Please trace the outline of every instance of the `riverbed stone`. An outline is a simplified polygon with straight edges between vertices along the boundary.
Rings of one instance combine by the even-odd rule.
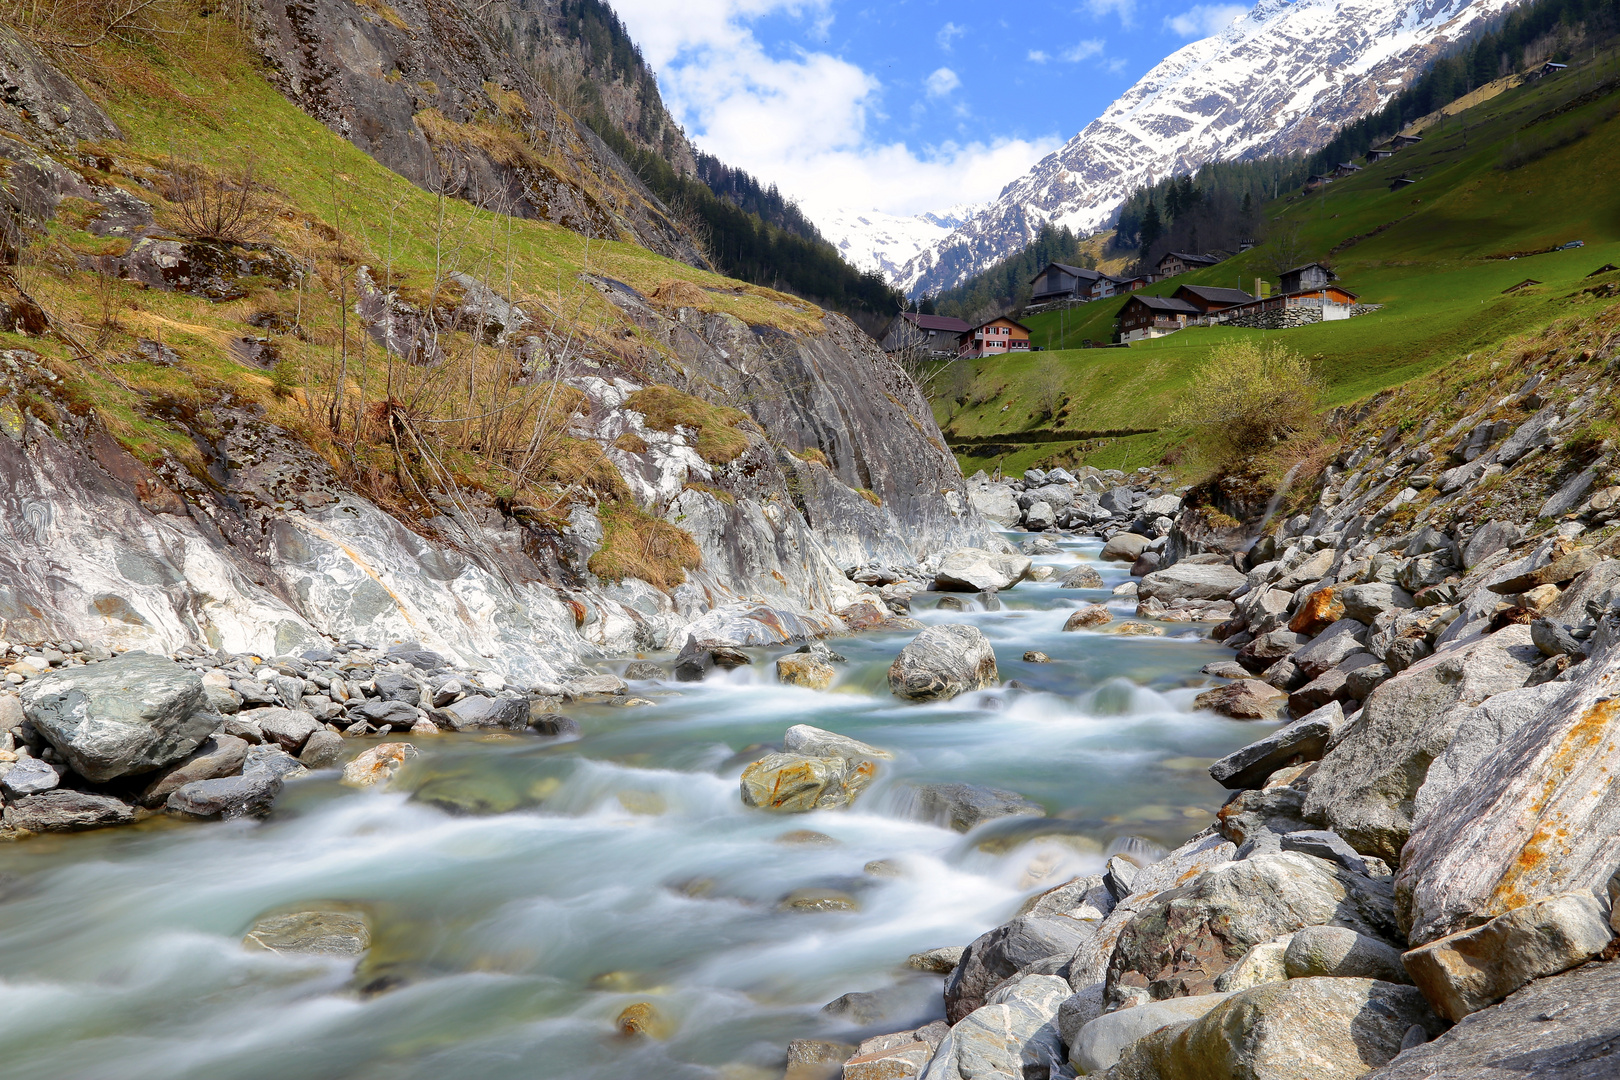
[[[743,771],[740,782],[742,802],[747,806],[779,813],[800,813],[820,809],[837,809],[849,806],[870,783],[876,774],[877,766],[869,760],[852,760],[839,756],[812,756],[790,753],[773,753],[752,763]]]
[[[1070,1044],[1070,1061],[1082,1075],[1097,1075],[1105,1072],[1118,1062],[1124,1050],[1139,1039],[1167,1025],[1198,1019],[1229,997],[1228,993],[1215,993],[1146,1003],[1100,1016],[1081,1027]]]
[[[530,725],[530,708],[527,699],[512,697],[490,697],[479,695],[471,695],[442,709],[433,711],[430,716],[441,729],[459,732],[481,730],[522,730]]]
[[[935,575],[934,586],[939,591],[974,592],[1008,589],[1026,577],[1034,563],[1029,557],[1018,554],[994,552],[977,548],[967,548],[954,551],[944,556]]]
[[[1062,628],[1065,632],[1081,630],[1104,625],[1113,621],[1113,615],[1104,605],[1092,604],[1078,609],[1068,616]]]
[[[164,804],[168,813],[178,817],[201,820],[221,819],[226,820],[242,817],[262,817],[269,813],[283,786],[282,778],[274,772],[264,769],[254,769],[239,775],[192,781],[169,792]]]
[[[995,655],[987,637],[977,628],[966,624],[949,623],[928,627],[903,648],[889,669],[888,683],[895,696],[912,701],[948,700],[966,692],[996,685],[998,678]]]
[[[253,710],[251,717],[267,741],[296,756],[309,736],[325,728],[308,712],[273,707]]]
[[[298,756],[299,762],[307,768],[314,769],[325,768],[335,763],[343,753],[344,745],[342,736],[323,728],[311,734],[302,747]]]
[[[1246,578],[1228,562],[1202,563],[1184,560],[1169,567],[1149,573],[1139,582],[1138,596],[1143,599],[1156,599],[1166,603],[1179,599],[1222,600],[1247,584]]]
[[[1122,532],[1110,538],[1104,545],[1099,555],[1101,560],[1133,563],[1140,557],[1151,541],[1148,537],[1136,533]]]
[[[907,958],[906,965],[915,970],[939,974],[949,974],[958,966],[966,950],[965,946],[949,946],[924,951],[912,954]]]
[[[157,769],[185,757],[221,724],[220,716],[204,711],[205,696],[199,675],[166,658],[132,651],[104,662],[50,671],[25,684],[22,693],[25,715],[78,775],[97,783]]]
[[[813,656],[804,654],[790,654],[777,659],[775,665],[777,682],[819,691],[828,689],[836,677],[836,671],[831,665]]]
[[[892,760],[893,754],[860,741],[809,725],[799,724],[789,727],[783,737],[784,752],[811,757],[840,757],[855,761]]]
[[[1259,680],[1241,679],[1200,693],[1194,700],[1194,708],[1207,709],[1236,719],[1257,720],[1276,720],[1290,700],[1287,694]]]
[[[1376,622],[1379,615],[1390,610],[1411,608],[1416,605],[1410,593],[1396,585],[1385,582],[1372,582],[1339,589],[1337,595],[1344,608],[1344,618],[1357,621],[1368,627]]]
[[[968,491],[968,503],[983,516],[998,526],[1007,527],[1018,525],[1022,513],[1012,488],[1005,484],[991,484],[981,488],[970,487]]]
[[[1030,916],[1018,917],[981,935],[966,947],[958,964],[946,980],[944,994],[948,1022],[954,1024],[986,1004],[987,996],[1003,981],[1052,957],[1068,957],[1092,933],[1092,927],[1084,921],[1058,916]],[[1065,983],[1064,999],[1069,995]],[[1061,1001],[1053,1005],[1054,1014]]]
[[[187,758],[161,771],[142,793],[140,800],[142,806],[155,807],[163,805],[171,792],[188,783],[234,775],[240,773],[244,765],[249,744],[244,740],[219,731],[207,739]]]
[[[1428,1035],[1438,1034],[1442,1026],[1414,987],[1356,978],[1305,978],[1265,984],[1230,996],[1198,1019],[1158,1029],[1125,1049],[1109,1080],[1351,1080],[1396,1057],[1410,1028],[1418,1026]]]
[[[1303,600],[1287,624],[1288,630],[1298,633],[1315,636],[1345,616],[1344,604],[1337,588],[1328,587],[1315,590]]]
[[[1217,992],[1236,992],[1269,982],[1279,982],[1287,980],[1286,953],[1294,935],[1290,933],[1251,947],[1240,959],[1214,980],[1214,986]]]
[[[1239,649],[1235,660],[1250,672],[1258,674],[1265,671],[1278,661],[1291,656],[1312,639],[1281,627],[1258,635]]]
[[[926,1073],[928,1080],[988,1080],[999,1077],[1021,1078],[1064,1075],[1067,1057],[1053,1020],[1069,989],[1064,980],[1040,974],[1023,979],[997,1002],[983,1006],[957,1020],[931,1060]]]
[[[1064,588],[1104,589],[1104,582],[1097,570],[1088,565],[1079,565],[1064,572],[1059,579],[1059,587]]]
[[[985,821],[1012,816],[1045,817],[1045,808],[1014,792],[983,786],[957,782],[920,784],[916,789],[917,814],[924,819],[941,823],[959,832],[966,833]]]
[[[60,776],[52,766],[38,757],[19,758],[0,779],[0,788],[8,799],[18,799],[57,788],[60,783]]]
[[[384,786],[391,780],[406,761],[418,755],[415,747],[408,743],[385,743],[366,750],[345,765],[341,780],[345,785],[357,787],[373,787]]]
[[[1533,979],[1562,972],[1583,963],[1602,952],[1614,936],[1610,924],[1610,908],[1607,895],[1601,900],[1589,892],[1562,894],[1517,907],[1483,924],[1416,947],[1404,955],[1405,966],[1439,1015],[1453,1022],[1496,1003]]]
[[[567,715],[548,711],[536,713],[530,711],[529,728],[541,736],[556,737],[578,736],[581,731],[578,721]]]
[[[82,831],[106,826],[127,824],[134,820],[134,808],[120,800],[106,795],[57,788],[17,799],[6,806],[5,819],[12,827],[34,833]]]
[[[356,957],[363,955],[371,946],[370,929],[364,916],[354,910],[314,909],[262,916],[254,922],[244,936],[242,944],[249,949],[282,953]]]
[[[1412,981],[1403,964],[1400,950],[1383,941],[1344,927],[1313,926],[1294,932],[1284,954],[1284,966],[1288,978],[1303,978],[1315,976],[1365,978],[1394,983],[1408,983]]]
[[[1334,668],[1354,654],[1364,650],[1368,626],[1358,621],[1346,618],[1336,621],[1294,653],[1290,658],[1309,679],[1314,679]]]
[[[1286,765],[1320,760],[1333,737],[1344,725],[1343,709],[1339,702],[1333,701],[1289,724],[1215,762],[1209,769],[1211,777],[1226,787],[1234,789],[1261,787],[1271,774]]]

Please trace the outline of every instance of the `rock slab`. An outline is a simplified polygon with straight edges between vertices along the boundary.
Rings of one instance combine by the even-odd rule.
[[[895,696],[912,701],[948,700],[962,693],[996,685],[998,678],[995,654],[988,640],[980,630],[967,624],[941,624],[926,629],[903,648],[889,669],[888,683]]]

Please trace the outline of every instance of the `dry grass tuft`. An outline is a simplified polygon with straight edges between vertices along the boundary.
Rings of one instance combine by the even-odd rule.
[[[613,582],[632,577],[642,580],[665,592],[685,582],[687,571],[701,566],[701,553],[693,537],[682,528],[655,517],[626,501],[599,507],[604,532],[601,549],[591,556],[587,568],[599,577]]]
[[[705,461],[718,465],[727,464],[748,449],[748,437],[737,426],[749,421],[746,414],[736,409],[712,404],[668,386],[654,385],[636,392],[627,399],[626,407],[644,414],[647,426],[655,430],[673,432],[679,427],[696,430],[698,434],[696,448]]]

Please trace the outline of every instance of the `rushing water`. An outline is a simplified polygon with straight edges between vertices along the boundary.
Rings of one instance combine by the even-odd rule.
[[[1005,687],[933,706],[904,706],[888,695],[883,674],[908,634],[878,634],[829,642],[849,659],[829,694],[774,684],[771,650],[755,650],[756,664],[697,684],[640,685],[654,707],[576,709],[585,737],[562,745],[512,736],[418,738],[421,754],[386,792],[353,792],[324,774],[290,784],[269,821],[200,825],[167,822],[17,843],[0,852],[0,1076],[110,1080],[610,1078],[777,1078],[789,1038],[843,1039],[910,1026],[941,1016],[940,979],[905,969],[908,953],[965,942],[1013,915],[1031,892],[1098,869],[1108,851],[1144,841],[1171,846],[1206,825],[1223,794],[1203,771],[1210,760],[1256,737],[1255,727],[1190,710],[1202,663],[1226,655],[1195,627],[1169,625],[1164,639],[1060,632],[1068,611],[1110,595],[1028,582],[1001,597],[1000,610],[943,611],[919,595],[913,613],[925,622],[972,621],[994,642]],[[800,721],[847,734],[896,753],[853,811],[781,817],[742,807],[736,781],[744,765]],[[262,912],[338,902],[367,912],[374,945],[363,965],[242,949],[241,934]],[[909,816],[908,782],[959,780],[1014,790],[1046,806],[1050,819],[992,822],[966,837]],[[886,1018],[868,1029],[821,1013],[821,1005],[849,991],[885,991]],[[782,897],[799,888],[833,888],[857,900],[859,911],[807,913],[780,908]],[[660,1038],[619,1037],[613,1019],[633,1002],[651,1002],[666,1024]],[[1038,560],[1065,569],[1097,554],[1093,543]],[[863,870],[872,860],[891,860],[898,877]],[[1123,568],[1099,564],[1109,587],[1125,579]],[[1052,664],[1024,663],[1026,649],[1048,652]],[[792,836],[811,829],[833,842]]]

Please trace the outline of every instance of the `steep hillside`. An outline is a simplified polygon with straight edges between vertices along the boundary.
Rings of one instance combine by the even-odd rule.
[[[1446,0],[1442,2],[1351,0],[1264,0],[1220,34],[1187,46],[1164,60],[1062,148],[1004,189],[997,200],[950,236],[908,262],[897,283],[910,294],[933,293],[952,286],[1031,242],[1045,222],[1088,233],[1108,221],[1128,194],[1144,182],[1193,169],[1210,159],[1231,159],[1312,149],[1329,139],[1341,125],[1375,109],[1423,68],[1438,50],[1513,6],[1513,0]]]
[[[521,683],[577,673],[595,655],[678,645],[688,631],[715,641],[795,638],[845,624],[832,614],[860,598],[842,568],[870,560],[909,563],[933,546],[987,537],[960,497],[960,476],[914,386],[851,323],[785,294],[730,280],[629,241],[670,248],[658,205],[530,82],[517,102],[478,65],[489,59],[467,11],[437,4],[414,24],[406,10],[321,2],[270,9],[255,34],[210,10],[178,3],[153,9],[163,22],[47,54],[0,29],[0,71],[11,90],[0,112],[13,264],[4,271],[0,372],[0,618],[10,638],[281,654],[327,640],[413,640]],[[362,43],[402,62],[367,78],[358,63]],[[461,201],[432,179],[450,174],[489,198]],[[346,140],[290,103],[289,96],[342,131]]]

